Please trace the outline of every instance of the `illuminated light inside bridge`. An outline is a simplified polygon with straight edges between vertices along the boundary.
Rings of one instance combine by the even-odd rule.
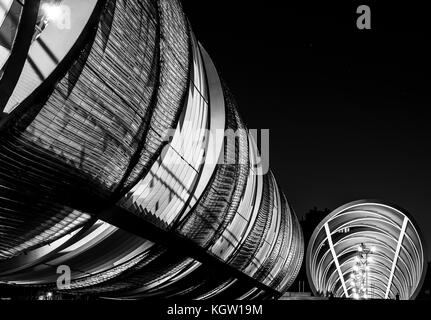
[[[306,268],[311,287],[314,294],[323,293],[330,293],[339,298],[359,299],[396,299],[405,300],[414,299],[420,290],[426,271],[426,252],[422,235],[417,225],[413,219],[404,209],[378,201],[368,200],[361,200],[349,203],[336,209],[323,219],[314,231],[309,243],[306,258]]]

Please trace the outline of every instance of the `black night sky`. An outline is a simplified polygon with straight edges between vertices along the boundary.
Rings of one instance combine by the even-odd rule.
[[[400,205],[414,215],[431,245],[431,215],[429,209],[431,198],[431,120],[427,110],[430,106],[429,34],[424,32],[429,20],[426,9],[410,3],[399,6],[389,1],[385,4],[368,1],[361,3],[324,1],[316,2],[302,1],[300,5],[290,1],[263,1],[257,2],[233,0],[202,1],[183,0],[183,5],[196,35],[212,57],[220,73],[235,95],[241,112],[249,128],[270,128],[270,162],[275,175],[298,215],[302,215],[314,206],[333,209],[349,201],[367,198],[381,199]],[[372,14],[372,30],[357,30],[356,25],[356,9],[359,4],[369,4]]]

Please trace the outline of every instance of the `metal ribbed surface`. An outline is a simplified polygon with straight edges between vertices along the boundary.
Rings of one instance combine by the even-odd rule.
[[[56,265],[68,265],[72,270],[71,286],[65,292],[128,299],[179,296],[192,299],[206,299],[217,297],[252,299],[266,298],[289,287],[298,273],[303,254],[303,240],[298,221],[271,172],[264,173],[259,158],[259,148],[240,117],[235,99],[219,76],[210,58],[194,37],[178,1],[168,0],[107,0],[99,1],[84,30],[88,36],[78,38],[70,53],[46,81],[13,110],[0,130],[0,261],[0,280],[56,291]],[[199,252],[224,263],[235,276],[220,273],[211,263],[206,264],[149,237],[149,241],[96,218],[106,219],[109,209],[122,217],[130,213],[135,222],[144,221],[176,236],[190,240]],[[214,132],[227,129],[228,138],[208,139],[207,130]]]

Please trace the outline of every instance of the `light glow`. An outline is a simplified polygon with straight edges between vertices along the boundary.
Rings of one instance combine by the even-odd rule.
[[[59,5],[52,4],[48,3],[43,3],[41,7],[46,17],[49,21],[53,21],[53,22],[61,20],[63,17],[63,11]]]

